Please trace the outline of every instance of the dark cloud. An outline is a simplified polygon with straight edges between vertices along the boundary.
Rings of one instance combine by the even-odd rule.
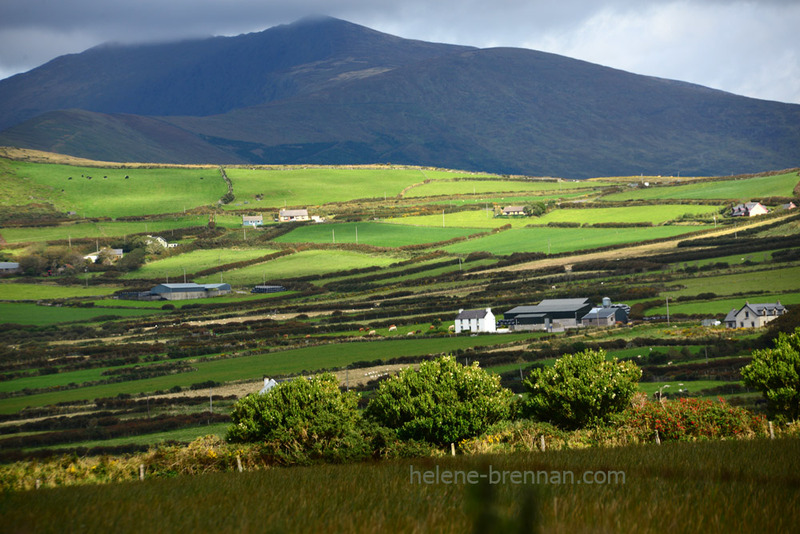
[[[329,0],[299,0],[287,1],[253,0],[0,0],[0,78],[33,68],[57,56],[81,51],[104,42],[148,42],[214,35],[232,35],[261,30],[312,15],[330,15],[403,37],[478,46],[517,46],[546,50],[635,72],[689,81],[750,96],[800,103],[800,52],[794,34],[800,19],[800,4],[794,0],[761,0],[757,3],[743,0],[560,0],[499,0],[489,3],[484,0],[403,0],[344,0],[331,4]]]

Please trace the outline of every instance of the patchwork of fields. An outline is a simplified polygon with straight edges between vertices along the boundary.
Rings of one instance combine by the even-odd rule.
[[[20,261],[25,272],[4,277],[0,286],[0,414],[26,421],[33,412],[46,419],[74,412],[97,413],[92,403],[103,397],[131,403],[132,419],[155,394],[200,395],[273,376],[308,374],[330,369],[382,378],[381,364],[409,365],[439,354],[453,354],[461,361],[479,361],[499,375],[504,386],[521,391],[520,371],[552,364],[558,356],[595,346],[607,349],[610,356],[633,360],[649,373],[639,389],[649,395],[666,386],[710,398],[720,386],[741,404],[757,409],[755,393],[743,391],[736,364],[747,359],[760,333],[699,327],[699,316],[719,318],[748,299],[800,305],[800,226],[792,211],[748,220],[731,220],[726,207],[742,199],[789,197],[800,178],[797,173],[631,189],[636,177],[579,182],[514,179],[425,168],[383,166],[348,167],[224,168],[232,186],[232,202],[219,204],[229,190],[218,167],[154,168],[77,167],[0,160],[0,261]],[[458,310],[492,308],[498,319],[508,309],[550,298],[588,298],[596,304],[606,295],[615,302],[645,305],[634,324],[607,329],[473,336],[452,334],[449,329]],[[171,302],[118,300],[114,293],[145,290],[160,282],[183,282],[232,284],[234,292],[222,297]],[[141,264],[82,264],[79,257],[111,245],[143,259]],[[303,207],[328,218],[328,223],[272,223],[273,216],[283,207]],[[200,431],[192,425],[171,432],[106,441],[113,444],[148,443],[147,439],[192,439]],[[130,238],[138,234],[158,235],[182,245],[158,254]],[[548,200],[547,211],[536,217],[496,217],[506,205],[537,206]],[[664,314],[667,297],[671,313],[692,316],[677,326],[643,320]],[[598,260],[567,272],[575,251],[596,251]],[[203,405],[160,407],[160,414],[205,413]],[[242,215],[263,214],[265,228],[243,230]],[[282,284],[288,291],[251,295],[253,285]],[[560,255],[540,268],[521,252]],[[649,253],[627,247],[657,240],[665,249]],[[615,262],[604,262],[600,248],[615,247]],[[713,237],[721,242],[689,243],[697,237]],[[681,248],[670,239],[686,237]],[[376,382],[362,388],[367,397]],[[38,226],[42,212],[48,226]]]

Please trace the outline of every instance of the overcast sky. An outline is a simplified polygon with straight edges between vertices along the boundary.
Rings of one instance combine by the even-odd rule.
[[[146,42],[215,35],[232,35],[257,31],[312,15],[329,15],[402,37],[480,47],[511,46],[547,51],[637,73],[691,82],[747,96],[800,104],[800,3],[796,0],[473,0],[17,0],[0,0],[0,79],[33,68],[63,54],[76,53],[105,42]]]

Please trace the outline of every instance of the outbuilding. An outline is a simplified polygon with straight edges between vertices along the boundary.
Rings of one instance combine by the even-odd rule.
[[[152,288],[151,293],[159,296],[164,300],[183,300],[213,297],[231,293],[231,285],[226,283],[212,284],[180,283],[165,283]]]

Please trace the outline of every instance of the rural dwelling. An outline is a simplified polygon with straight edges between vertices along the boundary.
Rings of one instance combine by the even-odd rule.
[[[277,381],[271,378],[264,378],[264,382],[263,386],[259,392],[259,394],[265,394],[278,385]]]
[[[530,330],[545,330],[550,331],[581,327],[581,319],[595,307],[587,298],[574,298],[572,299],[546,299],[534,306],[518,306],[504,313],[504,319],[498,322],[501,326],[506,326],[515,331]]]
[[[764,326],[771,321],[780,316],[785,314],[787,310],[779,301],[774,303],[752,304],[748,302],[739,310],[733,309],[728,313],[724,321],[726,328],[759,328]]]
[[[478,310],[460,310],[455,320],[455,333],[467,332],[476,333],[492,333],[496,332],[496,322],[495,317],[490,308]]]
[[[0,262],[0,275],[8,274],[12,274],[16,273],[20,271],[20,264],[17,262]]]
[[[582,326],[607,327],[615,326],[618,323],[627,323],[630,307],[624,304],[612,304],[610,298],[604,297],[602,307],[595,307],[588,313],[582,317],[581,322]]]
[[[150,290],[151,294],[158,295],[163,300],[182,300],[213,297],[231,293],[231,285],[226,283],[212,284],[180,283],[165,283],[157,286]]]
[[[257,227],[263,225],[263,215],[256,215],[252,216],[244,215],[242,223],[244,227],[245,226]]]
[[[525,216],[524,206],[507,206],[502,209],[502,216]]]
[[[302,221],[306,221],[310,220],[309,214],[307,209],[281,209],[279,213],[279,221],[281,222]]]
[[[785,210],[791,210],[796,208],[797,206],[792,202],[791,202],[781,205],[780,209]]]
[[[736,217],[751,217],[761,215],[768,214],[769,210],[759,202],[749,202],[742,204],[740,204],[732,208],[731,216]]]
[[[157,244],[164,248],[168,248],[168,243],[163,237],[157,236],[147,235],[145,241],[147,245],[153,244]]]
[[[118,249],[104,248],[94,252],[87,255],[82,258],[93,263],[97,263],[98,258],[103,257],[109,262],[115,262],[123,257],[123,249]]]

